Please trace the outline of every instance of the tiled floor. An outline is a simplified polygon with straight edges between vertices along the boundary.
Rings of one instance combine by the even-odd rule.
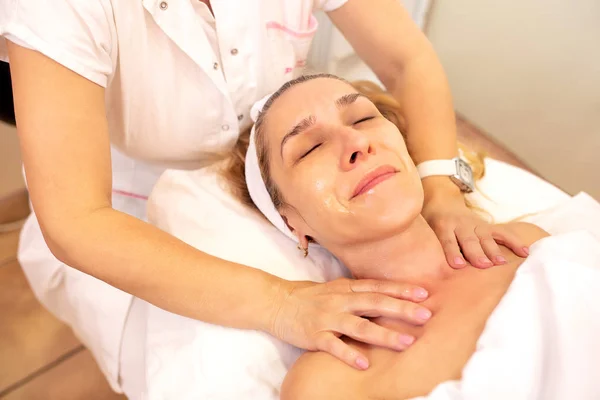
[[[112,400],[125,398],[112,392],[89,352],[80,343],[69,328],[44,309],[34,296],[16,259],[18,240],[18,231],[7,233],[0,233],[0,399],[15,400]],[[6,194],[22,187],[22,180],[20,176],[20,162],[14,132],[0,125],[0,199],[5,199]],[[15,206],[9,203],[8,207],[0,207],[1,215],[22,214],[22,204]]]

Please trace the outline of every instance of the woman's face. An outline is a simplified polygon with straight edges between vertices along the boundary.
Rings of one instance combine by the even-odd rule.
[[[294,85],[276,100],[268,111],[262,128],[267,140],[272,178],[282,193],[285,204],[279,211],[300,240],[308,235],[327,248],[384,239],[403,230],[421,213],[423,198],[422,185],[399,130],[379,113],[374,104],[345,82],[330,78],[318,78]]]

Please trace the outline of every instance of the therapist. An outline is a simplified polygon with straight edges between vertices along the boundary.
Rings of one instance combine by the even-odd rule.
[[[331,283],[290,282],[249,267],[219,259],[198,250],[144,222],[145,200],[164,168],[196,169],[210,164],[235,144],[239,132],[250,125],[249,109],[255,101],[301,73],[317,24],[311,13],[322,8],[404,108],[409,148],[415,161],[454,158],[457,154],[454,112],[446,79],[432,47],[397,0],[125,0],[13,0],[0,3],[0,32],[7,41],[0,46],[0,54],[10,59],[18,128],[26,176],[34,211],[22,233],[19,259],[37,296],[54,313],[72,327],[96,357],[113,387],[117,387],[118,359],[123,327],[133,295],[166,310],[206,322],[236,328],[262,330],[300,348],[325,350],[356,368],[364,368],[364,361],[337,337],[340,333],[368,343],[402,350],[398,334],[373,324],[359,316],[389,316],[420,324],[415,314],[426,293],[400,283],[342,280]],[[444,245],[449,263],[457,268],[466,265],[458,245],[469,262],[482,268],[501,261],[494,237],[516,246],[509,232],[483,222],[466,208],[459,188],[447,177],[436,176],[424,179],[426,195],[425,214]]]

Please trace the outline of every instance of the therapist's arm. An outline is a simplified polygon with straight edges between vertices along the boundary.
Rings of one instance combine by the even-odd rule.
[[[330,17],[358,54],[371,68],[388,90],[400,103],[406,127],[407,147],[415,163],[436,159],[450,159],[458,155],[455,115],[449,85],[442,67],[431,44],[398,0],[349,0],[345,5],[329,13]],[[521,257],[527,256],[523,243],[510,232],[500,227],[487,224],[466,207],[462,194],[457,186],[447,177],[428,177],[423,180],[425,199],[423,214],[436,233],[442,244],[449,264],[456,268],[465,266],[463,255],[472,265],[483,268],[502,263],[501,252],[495,240],[503,243]]]
[[[200,251],[149,224],[111,208],[112,191],[110,149],[104,89],[37,52],[9,43],[18,132],[32,203],[46,242],[52,252],[60,261],[171,312],[223,326],[262,330],[298,347],[325,351],[356,367],[361,354],[350,349],[338,338],[340,333],[374,344],[401,351],[400,335],[360,318],[361,313],[397,318],[416,324],[415,314],[418,300],[415,286],[369,280],[339,280],[327,283],[290,282],[256,269],[223,260]]]
[[[170,311],[208,321],[221,322],[218,313],[228,314],[230,325],[249,328],[252,324],[243,316],[252,312],[267,316],[270,311],[265,301],[241,301],[255,290],[235,283],[235,275],[239,273],[248,283],[274,298],[277,285],[270,276],[223,261],[197,251],[175,238],[144,222],[112,208],[112,174],[104,89],[38,53],[9,43],[9,50],[19,137],[30,197],[45,240],[53,255],[64,263]],[[233,282],[239,295],[214,296],[206,282],[227,292]]]

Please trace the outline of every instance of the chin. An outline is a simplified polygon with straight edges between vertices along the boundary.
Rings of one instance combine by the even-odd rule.
[[[359,229],[352,233],[367,241],[382,239],[402,232],[409,228],[421,214],[422,206],[422,200],[416,197],[411,197],[409,201],[399,198],[392,202],[388,201],[370,210],[363,210],[360,216],[355,214],[355,219],[351,224]]]
[[[381,215],[378,219],[377,223],[382,227],[386,227],[397,232],[397,230],[403,231],[413,224],[413,223],[420,215],[421,211],[421,207],[416,207],[411,204],[409,205],[406,204],[397,206],[386,215]]]
[[[396,192],[381,199],[382,206],[380,212],[381,216],[387,219],[399,220],[414,219],[421,213],[424,199],[422,187],[413,187]]]
[[[395,219],[396,214],[405,215],[417,215],[421,213],[424,199],[424,195],[423,188],[419,181],[410,183],[404,182],[385,184],[388,182],[384,182],[376,187],[374,191],[364,196],[356,206],[357,211],[366,213],[377,219],[386,219],[390,218]]]

